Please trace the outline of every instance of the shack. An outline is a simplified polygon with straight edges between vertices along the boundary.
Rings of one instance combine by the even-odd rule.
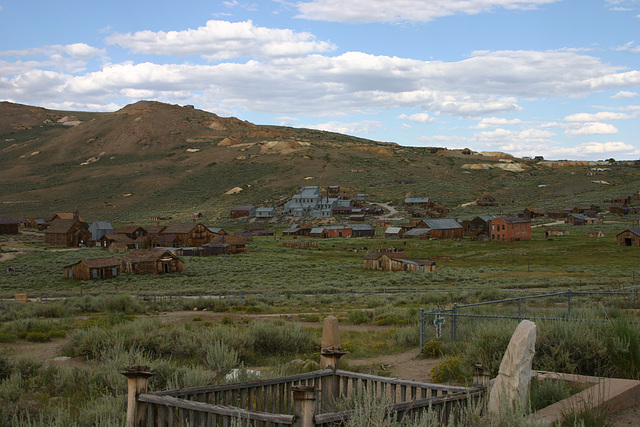
[[[178,258],[175,254],[168,250],[133,250],[122,257],[122,270],[129,273],[140,274],[149,274],[156,275],[183,272],[184,270],[183,261]]]
[[[394,271],[404,271],[428,273],[429,272],[435,271],[435,262],[431,260],[424,261],[412,259],[402,252],[368,252],[364,258],[364,268],[371,270]]]
[[[64,267],[64,278],[68,279],[85,280],[110,279],[120,275],[121,265],[120,261],[114,257],[105,258],[83,259],[73,264]]]

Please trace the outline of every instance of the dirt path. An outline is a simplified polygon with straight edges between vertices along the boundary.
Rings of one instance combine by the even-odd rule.
[[[396,214],[398,214],[398,211],[388,203],[380,203],[370,202],[370,204],[376,205],[380,206],[384,208],[388,211],[388,213],[377,217],[378,219],[389,220],[397,220],[404,219],[401,217],[395,217]]]

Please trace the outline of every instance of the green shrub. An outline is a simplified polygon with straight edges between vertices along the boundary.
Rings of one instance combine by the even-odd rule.
[[[437,383],[452,382],[462,384],[468,381],[471,376],[469,371],[457,357],[454,357],[446,360],[439,364],[433,367],[430,373],[432,380]]]
[[[26,334],[26,340],[32,342],[46,342],[50,341],[50,338],[48,333],[42,332],[30,332]]]
[[[224,373],[230,371],[230,370],[239,366],[239,356],[237,350],[231,348],[221,341],[215,341],[215,342],[207,344],[204,349],[206,364],[211,370]]]
[[[439,357],[443,355],[442,346],[442,342],[439,340],[431,340],[426,343],[422,348],[422,356],[429,358],[435,358]]]
[[[368,312],[357,310],[359,311],[349,311],[347,314],[347,321],[351,324],[357,325],[366,324],[370,322],[372,318],[372,313]]]

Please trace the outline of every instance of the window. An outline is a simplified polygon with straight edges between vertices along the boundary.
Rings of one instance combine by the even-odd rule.
[[[96,269],[92,269],[92,276],[93,278],[97,278],[98,276],[98,270]]]
[[[71,278],[73,277],[73,270],[70,268],[68,271],[68,277]]]
[[[113,267],[112,270],[112,276],[114,276],[114,277],[118,275],[117,270],[118,270],[117,267]]]

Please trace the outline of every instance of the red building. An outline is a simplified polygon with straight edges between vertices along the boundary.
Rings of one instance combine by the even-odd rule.
[[[491,222],[491,229],[490,233],[492,241],[508,241],[531,240],[531,220],[517,217],[510,217],[500,216],[495,218]]]

